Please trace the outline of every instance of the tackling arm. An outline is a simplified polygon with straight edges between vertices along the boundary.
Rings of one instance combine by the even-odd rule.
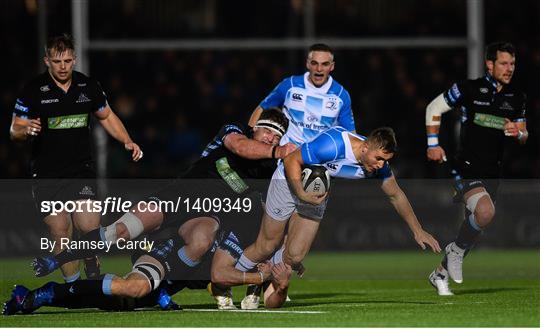
[[[249,138],[243,134],[235,133],[229,133],[224,139],[224,144],[227,149],[236,154],[244,158],[253,160],[275,158],[283,158],[295,148],[294,144],[289,143],[282,146],[268,144]]]
[[[440,252],[440,247],[436,239],[424,230],[418,220],[407,197],[398,185],[394,176],[389,177],[391,178],[385,179],[381,187],[400,216],[407,224],[414,235],[415,239],[422,249],[426,249],[425,244],[428,244],[434,252]]]
[[[235,268],[237,260],[226,251],[218,248],[215,253],[212,262],[211,275],[211,279],[213,283],[224,286],[233,286],[247,284],[261,284],[271,276],[270,266],[263,266],[257,273],[251,273],[243,272]]]

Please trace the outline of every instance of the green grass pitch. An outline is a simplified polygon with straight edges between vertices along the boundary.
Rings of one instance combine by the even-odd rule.
[[[451,284],[456,296],[439,297],[428,283],[427,277],[441,257],[427,252],[369,252],[347,253],[311,253],[304,263],[308,269],[303,279],[293,279],[289,293],[292,300],[279,310],[267,311],[261,308],[257,312],[217,311],[207,291],[183,291],[173,297],[185,310],[167,312],[152,310],[129,312],[106,312],[94,310],[66,310],[58,308],[42,308],[32,315],[20,315],[0,318],[0,327],[72,327],[115,327],[119,326],[202,327],[382,327],[540,327],[540,250],[487,251],[471,252],[464,265],[464,284]],[[29,259],[0,260],[0,297],[7,300],[13,283],[22,283],[34,288],[47,281],[30,277]],[[103,259],[102,269],[109,272],[126,273],[129,269],[128,258]],[[234,291],[237,306],[245,290],[237,287]],[[59,280],[56,274],[49,279]]]

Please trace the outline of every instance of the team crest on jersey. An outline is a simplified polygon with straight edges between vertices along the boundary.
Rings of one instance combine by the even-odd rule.
[[[504,101],[500,107],[500,109],[507,110],[514,110],[514,109],[506,100],[505,103]]]
[[[337,110],[338,104],[338,103],[337,99],[332,97],[328,99],[325,105],[325,108],[331,110]]]
[[[77,103],[81,103],[90,102],[91,100],[83,93],[81,93],[78,98],[76,102]]]
[[[45,92],[51,91],[50,90],[50,89],[49,85],[45,85],[40,87],[40,91]]]
[[[488,91],[488,89],[486,88],[481,88],[478,90],[482,93],[486,94]]]

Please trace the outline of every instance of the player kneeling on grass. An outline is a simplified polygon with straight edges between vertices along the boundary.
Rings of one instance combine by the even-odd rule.
[[[381,187],[398,213],[409,226],[417,243],[424,249],[428,244],[434,252],[440,252],[440,245],[429,233],[423,230],[404,192],[400,189],[388,163],[396,151],[397,144],[392,128],[380,128],[373,131],[367,138],[348,131],[341,127],[334,127],[320,134],[312,141],[303,145],[284,159],[284,165],[280,165],[274,174],[268,192],[265,212],[258,237],[255,244],[247,248],[239,260],[237,267],[244,271],[249,271],[279,247],[283,237],[286,223],[290,220],[287,238],[284,247],[277,252],[282,254],[283,261],[295,270],[308,252],[315,237],[326,207],[327,194],[314,194],[305,192],[302,183],[302,169],[304,165],[323,165],[329,172],[331,176],[352,179],[377,178],[381,180]]]

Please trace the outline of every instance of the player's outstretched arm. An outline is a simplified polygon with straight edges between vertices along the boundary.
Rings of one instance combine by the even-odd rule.
[[[94,113],[95,115],[99,120],[99,121],[104,128],[108,133],[110,135],[118,141],[124,144],[125,150],[131,151],[132,155],[132,160],[136,162],[140,160],[143,156],[143,152],[137,144],[133,142],[121,120],[118,117],[111,109],[108,105],[102,110]]]
[[[252,160],[277,158],[283,158],[296,149],[295,144],[289,143],[281,146],[268,144],[249,138],[243,134],[235,133],[231,133],[224,137],[224,144],[227,149],[241,157]]]
[[[394,176],[392,176],[384,181],[381,187],[384,192],[389,198],[390,201],[400,216],[407,224],[413,233],[416,241],[422,249],[426,249],[425,244],[429,245],[434,252],[440,252],[441,249],[437,240],[432,235],[425,231],[423,229],[417,218],[407,197],[398,185]]]

